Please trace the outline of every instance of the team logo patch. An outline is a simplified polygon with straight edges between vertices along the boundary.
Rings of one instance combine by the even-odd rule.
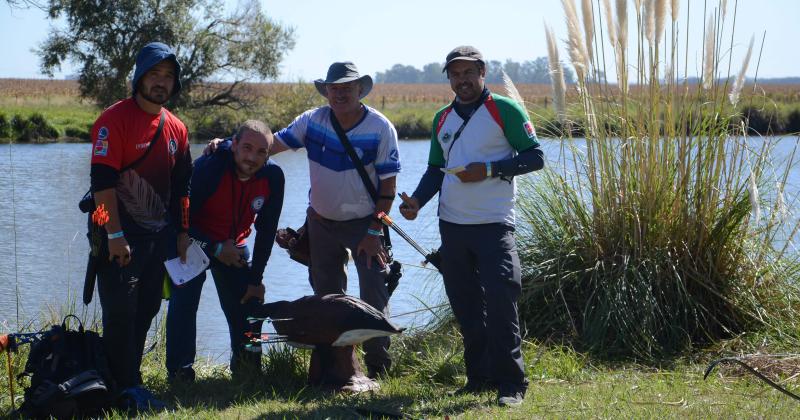
[[[451,139],[451,135],[448,131],[447,134],[446,132],[442,138],[442,142],[444,143],[448,143]]]
[[[524,122],[523,127],[526,133],[529,138],[535,138],[536,134],[535,129],[531,121],[528,121]]]
[[[108,142],[107,140],[109,132],[106,126],[102,126],[98,131],[97,140],[94,146],[94,156],[107,156],[108,150]]]
[[[108,148],[108,142],[104,140],[102,140],[98,138],[94,146],[94,155],[97,156],[107,156]]]
[[[177,143],[175,139],[170,139],[169,144],[169,151],[171,155],[174,155],[176,153],[177,149]]]
[[[251,204],[251,208],[256,212],[260,211],[260,210],[263,206],[265,200],[263,196],[258,196],[252,200]]]
[[[399,155],[397,149],[392,149],[389,156],[391,161],[398,161],[399,159]]]

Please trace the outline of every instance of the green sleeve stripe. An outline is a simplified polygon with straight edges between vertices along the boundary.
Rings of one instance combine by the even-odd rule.
[[[438,129],[443,115],[449,106],[443,108],[438,111],[433,120],[431,132],[431,141],[428,164],[431,166],[444,167],[445,161],[442,148],[438,140]]]
[[[504,123],[503,126],[504,134],[511,145],[517,152],[520,152],[539,145],[533,126],[526,111],[515,101],[502,95],[498,95],[493,93],[492,96],[499,110],[500,116]]]

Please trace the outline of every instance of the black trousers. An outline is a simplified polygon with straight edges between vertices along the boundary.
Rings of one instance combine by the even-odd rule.
[[[468,381],[477,383],[484,382],[494,383],[501,391],[525,391],[527,387],[521,351],[521,341],[517,303],[521,290],[520,264],[513,233],[513,227],[501,224],[461,225],[440,221],[442,269],[445,288],[451,307],[462,332],[464,347],[464,357]]]
[[[131,261],[126,267],[121,267],[115,262],[109,262],[106,258],[98,263],[98,292],[102,309],[103,341],[111,372],[118,388],[121,390],[142,383],[140,369],[146,336],[152,321],[159,310],[162,297],[162,287],[165,270],[164,262],[167,255],[168,247],[175,248],[174,239],[164,231],[153,236],[144,238],[131,237],[126,238],[131,248]]]

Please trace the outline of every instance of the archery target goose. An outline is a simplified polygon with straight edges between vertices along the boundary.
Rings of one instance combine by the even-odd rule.
[[[341,294],[331,294],[322,296],[312,295],[292,301],[278,301],[257,306],[250,312],[253,320],[270,319],[276,331],[281,337],[273,342],[282,341],[303,347],[313,347],[323,345],[341,347],[359,344],[372,338],[400,334],[405,329],[396,326],[382,313],[358,298]],[[270,342],[269,338],[263,342]]]

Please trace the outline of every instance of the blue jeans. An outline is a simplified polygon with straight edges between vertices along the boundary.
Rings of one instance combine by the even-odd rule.
[[[249,331],[261,332],[261,323],[250,324],[247,320],[247,306],[240,303],[241,298],[246,293],[249,267],[238,268],[227,266],[212,258],[210,267],[218,294],[221,307],[228,323],[231,353],[230,368],[234,374],[260,368],[260,346],[245,350],[244,346],[248,341],[245,333]],[[196,315],[206,274],[202,274],[180,287],[173,286],[168,308],[166,331],[167,338],[166,347],[166,367],[169,375],[173,376],[183,369],[191,369],[196,355],[196,334],[197,328]]]

